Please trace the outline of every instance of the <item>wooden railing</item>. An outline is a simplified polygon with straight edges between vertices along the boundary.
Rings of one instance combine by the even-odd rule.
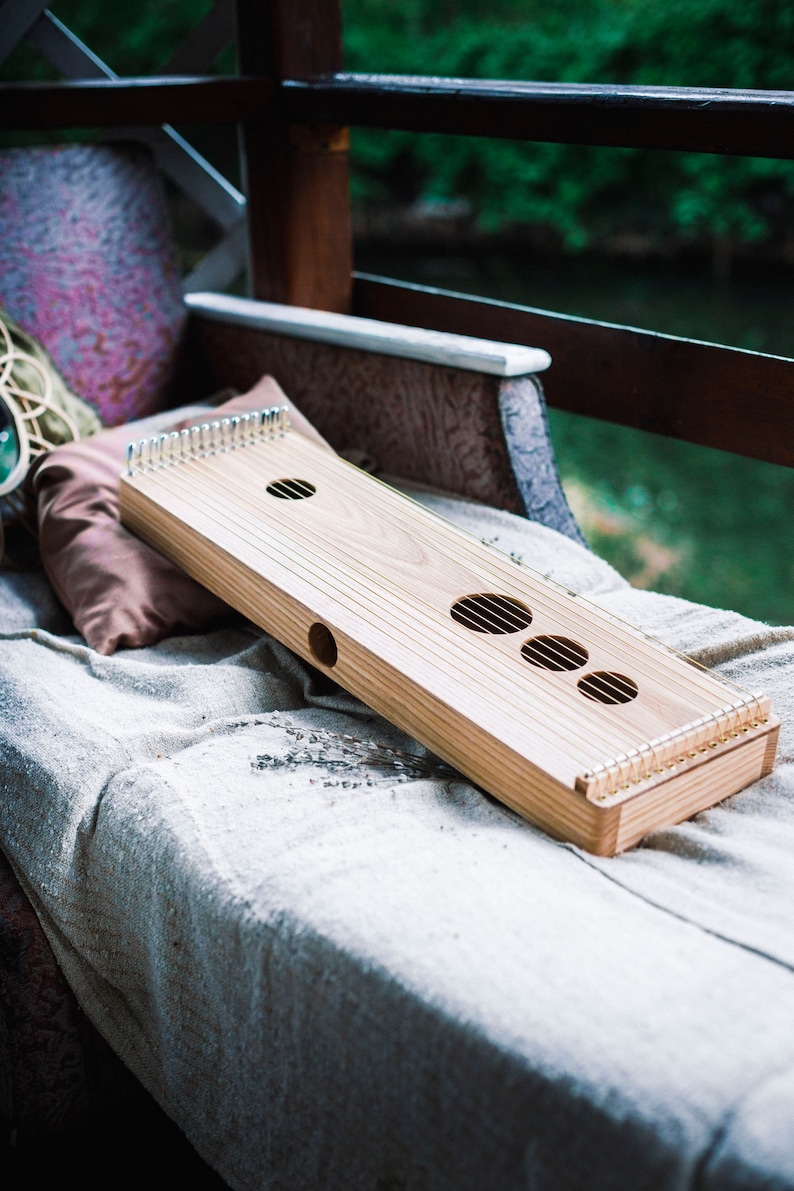
[[[0,85],[0,127],[42,129],[190,123],[239,124],[243,132],[245,187],[248,196],[251,288],[256,297],[543,346],[555,359],[547,384],[550,403],[568,410],[794,467],[794,361],[541,311],[353,275],[347,164],[349,125],[528,140],[788,158],[794,157],[794,92],[527,83],[342,73],[340,0],[235,0],[239,78],[183,77],[93,80]]]
[[[78,125],[161,124],[168,119],[220,124],[264,119],[309,125],[336,124],[545,142],[742,155],[794,159],[794,91],[773,91],[520,82],[369,74],[335,73],[316,78],[228,77],[172,77],[74,80],[42,83],[0,84],[0,128],[62,128]]]

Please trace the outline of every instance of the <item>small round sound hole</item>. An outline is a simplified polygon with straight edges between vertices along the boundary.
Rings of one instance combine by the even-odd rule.
[[[281,479],[273,482],[267,486],[266,490],[268,494],[281,499],[298,500],[307,498],[315,494],[316,488],[309,481],[294,479]]]
[[[577,685],[582,694],[592,700],[607,704],[623,704],[635,699],[638,693],[638,688],[635,682],[627,676],[612,672],[598,671],[587,675],[580,679]]]
[[[338,652],[335,639],[328,627],[320,622],[316,622],[309,628],[308,641],[312,655],[319,663],[330,668],[336,664],[338,657]]]
[[[521,651],[522,657],[532,665],[551,671],[572,671],[584,665],[588,658],[588,652],[582,645],[566,637],[542,635],[531,639],[523,645]]]
[[[532,613],[529,608],[516,599],[498,594],[486,593],[467,596],[457,601],[450,610],[450,615],[455,621],[476,632],[494,634],[506,634],[521,631],[532,622]]]

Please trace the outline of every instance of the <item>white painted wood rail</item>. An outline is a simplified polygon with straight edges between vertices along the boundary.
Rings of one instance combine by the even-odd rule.
[[[186,305],[193,313],[224,323],[250,327],[277,334],[285,335],[505,377],[512,377],[545,371],[552,361],[549,353],[542,349],[488,340],[305,308],[264,302],[217,293],[190,293],[185,296]]]

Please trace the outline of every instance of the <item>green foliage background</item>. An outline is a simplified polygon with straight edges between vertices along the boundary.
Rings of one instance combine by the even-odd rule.
[[[529,80],[784,89],[791,87],[794,52],[794,5],[788,0],[594,0],[436,0],[344,0],[347,70]],[[784,161],[493,141],[359,130],[354,135],[354,194],[361,201],[468,198],[482,231],[501,231],[522,223],[546,224],[566,249],[579,250],[609,235],[635,227],[659,241],[671,236],[685,240],[727,238],[739,244],[786,238],[794,206],[794,165]]]
[[[394,275],[586,315],[794,355],[794,343],[769,341],[769,327],[790,308],[779,277],[761,302],[739,270],[717,287],[725,300],[725,324],[698,329],[698,318],[710,299],[702,290],[688,299],[681,275],[668,288],[647,264],[622,281],[615,263],[592,265],[599,276],[581,299],[558,289],[564,258],[550,256],[548,267],[514,259],[511,237],[523,228],[540,226],[568,256],[566,268],[590,267],[588,250],[614,237],[639,231],[651,245],[754,246],[794,261],[794,163],[761,159],[617,150],[356,130],[353,142],[353,193],[359,206],[467,199],[475,232],[500,234],[511,255],[509,282],[479,273],[468,285],[455,275],[456,260],[447,274],[426,275],[427,260],[412,273],[402,249],[382,270]],[[343,0],[347,70],[556,81],[789,89],[794,59],[794,0]],[[609,532],[590,527],[591,544],[632,578],[642,577],[642,544],[669,548],[677,560],[653,581],[658,589],[792,623],[794,472],[551,411],[557,452],[566,482],[584,489]],[[121,75],[157,72],[211,4],[203,0],[52,0],[51,10]],[[48,78],[56,75],[34,50],[22,45],[1,69],[0,78]],[[235,156],[227,129],[222,142],[210,136],[195,142],[225,170]],[[213,67],[231,73],[235,65],[227,49]],[[546,268],[554,282],[544,289],[540,275]],[[616,518],[618,531],[608,530],[609,516]]]
[[[794,164],[783,161],[536,144],[358,129],[353,140],[353,196],[361,204],[468,199],[477,231],[510,233],[522,225],[542,225],[563,248],[575,251],[636,229],[656,245],[672,237],[679,243],[781,244],[790,238],[794,254]],[[794,2],[788,0],[502,0],[343,0],[346,68],[354,71],[533,80],[785,89],[791,86],[794,55]],[[209,7],[209,0],[54,0],[50,9],[122,75],[156,71]],[[35,52],[23,45],[4,66],[0,77],[41,78],[53,73]],[[218,70],[234,70],[228,51],[215,63]]]
[[[527,225],[543,225],[563,251],[578,253],[634,231],[652,248],[691,246],[717,254],[740,247],[790,259],[794,230],[794,163],[755,158],[618,150],[355,130],[353,191],[360,204],[468,199],[478,231],[509,237]],[[347,70],[532,80],[786,90],[793,86],[794,2],[785,0],[524,0],[345,0]],[[650,580],[657,589],[783,623],[793,622],[794,542],[791,525],[793,471],[551,411],[555,447],[566,484],[583,492],[590,507],[621,528],[602,533],[595,518],[587,528],[591,546],[631,579],[642,582],[644,546],[668,548],[677,561]],[[575,312],[692,336],[696,320],[683,295],[676,325],[665,326],[654,304],[637,301],[633,311],[583,308]],[[574,312],[538,286],[538,264],[523,261],[524,293],[501,293],[476,283],[477,291]],[[749,336],[732,326],[704,337],[794,354],[794,346],[767,346],[764,331]],[[719,282],[728,305],[743,306],[744,277]],[[616,282],[612,268],[589,300],[599,307]],[[460,287],[438,274],[436,284]]]

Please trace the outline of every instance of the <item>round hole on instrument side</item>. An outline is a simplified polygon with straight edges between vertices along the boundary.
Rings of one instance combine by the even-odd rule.
[[[294,478],[285,478],[274,481],[267,485],[266,490],[268,494],[281,499],[296,500],[305,499],[315,494],[316,490],[315,486],[306,480]]]
[[[586,675],[578,681],[577,687],[584,696],[592,700],[606,704],[625,704],[637,697],[638,691],[637,684],[630,678],[619,673],[603,671],[597,671]]]
[[[461,598],[452,605],[450,612],[452,619],[474,632],[493,634],[507,634],[521,631],[531,624],[533,617],[531,610],[521,602],[511,597],[493,593],[478,593]]]
[[[525,642],[520,650],[524,660],[537,667],[551,671],[572,671],[580,668],[587,662],[589,655],[587,650],[579,643],[571,639],[560,636],[541,635]]]
[[[336,664],[338,657],[338,650],[334,636],[327,626],[320,622],[316,622],[309,628],[308,639],[309,647],[314,658],[323,666],[331,668]]]

